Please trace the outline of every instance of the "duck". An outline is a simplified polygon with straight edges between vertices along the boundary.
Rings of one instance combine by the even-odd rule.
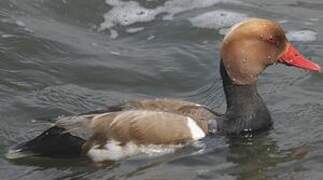
[[[283,30],[279,24],[271,20],[258,18],[251,18],[232,26],[224,38],[220,50],[220,71],[226,102],[226,111],[221,114],[204,105],[182,100],[170,98],[164,98],[133,100],[107,107],[103,109],[71,116],[59,117],[54,125],[33,139],[16,145],[9,149],[7,155],[9,159],[19,158],[26,155],[54,157],[88,157],[92,162],[99,163],[109,161],[116,161],[130,157],[140,153],[150,153],[159,152],[163,149],[172,150],[191,144],[211,135],[237,136],[246,133],[255,133],[265,131],[273,127],[273,123],[270,113],[256,87],[256,83],[259,76],[268,66],[279,63],[315,72],[320,72],[320,66],[304,57],[287,39]]]

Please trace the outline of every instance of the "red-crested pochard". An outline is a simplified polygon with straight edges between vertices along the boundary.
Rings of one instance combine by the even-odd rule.
[[[34,139],[16,146],[8,152],[7,157],[13,158],[15,154],[26,152],[41,156],[59,157],[74,156],[87,156],[96,163],[118,160],[139,153],[152,153],[162,148],[176,148],[198,140],[210,134],[233,134],[238,135],[246,131],[251,132],[264,131],[272,126],[271,116],[261,97],[257,92],[256,83],[258,77],[267,66],[277,63],[281,63],[316,72],[320,72],[320,66],[304,58],[288,41],[282,28],[275,22],[264,19],[250,19],[233,26],[224,38],[221,50],[220,68],[227,105],[227,111],[223,114],[217,113],[205,106],[190,102],[172,99],[153,99],[132,101],[119,105],[110,107],[104,110],[91,112],[69,117],[58,118],[56,124]]]

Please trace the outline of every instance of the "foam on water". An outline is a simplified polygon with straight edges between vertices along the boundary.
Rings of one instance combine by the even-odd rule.
[[[14,35],[10,34],[1,34],[1,37],[3,38],[7,38],[16,37]]]
[[[173,20],[174,16],[180,13],[192,10],[204,8],[213,6],[217,4],[222,3],[238,4],[241,2],[237,0],[202,0],[204,1],[198,0],[171,0],[164,3],[164,5],[151,9],[143,7],[137,2],[133,1],[110,0],[106,0],[106,4],[107,4],[113,8],[107,12],[104,16],[104,22],[100,26],[99,31],[108,29],[111,31],[114,27],[118,25],[123,26],[128,26],[136,23],[143,22],[150,22],[155,20],[156,16],[161,14],[165,14],[162,19],[165,20]],[[142,28],[138,30],[143,30]]]
[[[134,33],[144,30],[144,27],[139,27],[135,28],[129,28],[125,31],[129,33]]]
[[[24,27],[26,26],[25,23],[19,20],[16,20],[16,24],[19,26]]]
[[[167,20],[171,20],[177,14],[187,11],[195,9],[199,9],[213,6],[220,3],[240,4],[242,2],[235,0],[170,0],[165,3],[164,6],[160,7],[161,11],[161,13],[167,13],[169,14],[162,19]]]
[[[218,10],[214,11],[208,12],[205,13],[189,19],[193,26],[203,28],[215,29],[219,29],[232,26],[233,25],[239,22],[248,18],[248,16],[244,14],[240,13],[223,10]]]
[[[162,20],[172,20],[177,14],[193,10],[211,7],[221,3],[236,4],[241,4],[241,2],[237,0],[171,0],[167,1],[162,5],[155,8],[145,8],[135,1],[110,0],[106,0],[106,4],[112,7],[104,16],[104,22],[100,24],[99,31],[105,30],[109,30],[111,38],[114,39],[118,37],[118,31],[114,28],[117,26],[130,26],[136,23],[150,22],[155,20],[158,15],[162,15]],[[248,18],[247,14],[225,10],[215,10],[200,14],[193,17],[188,17],[188,19],[194,27],[212,29],[217,29],[221,35],[225,35],[228,29],[232,25]],[[287,34],[288,39],[292,41],[313,41],[317,39],[317,33],[310,30],[303,30],[301,31],[289,31]],[[124,31],[128,33],[135,33],[144,30],[144,27],[129,27]],[[288,20],[281,20],[280,23],[286,23]]]
[[[113,6],[113,8],[107,13],[104,16],[105,21],[101,24],[101,26],[99,30],[109,29],[117,25],[127,26],[133,24],[137,22],[148,22],[153,20],[158,13],[158,9],[147,9],[143,7],[140,6],[138,2],[132,1],[125,2],[118,0],[106,0],[106,3],[111,6]]]
[[[118,37],[118,32],[116,30],[112,29],[110,31],[110,36],[113,40],[114,39]]]
[[[317,38],[317,33],[313,31],[309,30],[301,30],[297,31],[288,31],[286,35],[288,39],[288,40],[293,41],[305,41],[303,42],[310,41],[315,41]]]

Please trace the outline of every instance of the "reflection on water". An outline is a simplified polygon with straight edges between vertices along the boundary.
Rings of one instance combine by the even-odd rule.
[[[282,1],[230,0],[137,0],[133,1],[117,0],[26,0],[1,0],[0,5],[0,135],[0,179],[126,179],[292,179],[320,179],[323,175],[321,170],[323,159],[321,151],[323,147],[322,137],[323,101],[323,75],[310,73],[278,65],[270,68],[260,77],[259,89],[272,113],[275,124],[273,129],[260,135],[236,138],[218,136],[205,138],[198,146],[189,146],[167,155],[153,158],[134,158],[114,163],[106,167],[97,167],[85,159],[56,160],[43,158],[22,159],[18,161],[9,161],[3,156],[11,145],[35,136],[41,132],[60,115],[68,115],[101,108],[109,104],[116,104],[128,99],[159,97],[176,97],[208,105],[218,111],[224,111],[225,105],[219,73],[218,49],[222,38],[228,27],[237,22],[248,17],[265,17],[279,21],[286,31],[289,39],[308,57],[323,65],[322,18],[323,3],[319,0],[300,2],[293,0]]]

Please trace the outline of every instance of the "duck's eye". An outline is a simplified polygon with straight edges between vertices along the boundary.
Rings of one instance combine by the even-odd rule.
[[[278,47],[279,45],[279,43],[276,39],[271,36],[272,37],[270,37],[264,40],[270,44],[274,45]]]

